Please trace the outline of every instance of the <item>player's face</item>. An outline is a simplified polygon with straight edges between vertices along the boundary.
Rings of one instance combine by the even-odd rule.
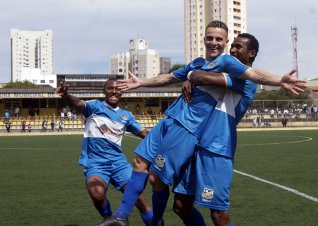
[[[122,91],[118,89],[117,85],[117,81],[109,81],[105,87],[104,90],[105,95],[105,99],[106,103],[113,107],[117,107],[119,100],[122,94]]]
[[[244,64],[251,64],[250,59],[250,57],[253,57],[255,53],[255,51],[251,50],[248,49],[249,39],[247,38],[241,37],[236,37],[231,45],[230,54],[235,57],[239,60]]]
[[[206,31],[205,37],[204,39],[206,50],[206,59],[209,60],[222,54],[226,45],[228,41],[227,36],[227,31],[221,28],[217,28],[209,27]]]

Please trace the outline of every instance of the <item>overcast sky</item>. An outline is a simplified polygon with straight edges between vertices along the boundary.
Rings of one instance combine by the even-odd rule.
[[[68,73],[109,73],[108,66],[108,58],[111,53],[128,51],[128,40],[134,38],[143,38],[147,40],[150,48],[158,50],[160,56],[172,57],[172,63],[184,63],[183,18],[183,0],[118,0],[114,1],[94,0],[11,0],[9,1],[2,1],[0,9],[0,82],[8,82],[10,78],[10,28],[16,28],[22,30],[42,30],[49,29],[53,30],[53,68],[55,74]],[[261,47],[259,54],[253,66],[263,68],[280,75],[284,74],[290,70],[293,65],[293,53],[291,33],[291,26],[298,26],[298,54],[299,74],[300,78],[318,77],[318,0],[312,0],[248,0],[248,32],[255,35],[259,40]]]

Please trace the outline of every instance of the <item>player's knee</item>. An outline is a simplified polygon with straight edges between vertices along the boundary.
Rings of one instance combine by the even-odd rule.
[[[184,216],[186,216],[185,210],[180,202],[174,202],[173,206],[173,210],[175,214],[177,214],[180,218],[184,218]]]
[[[105,198],[105,191],[103,187],[97,186],[93,186],[88,188],[89,193],[92,198],[98,201],[103,201]]]
[[[174,200],[173,207],[173,211],[182,219],[191,214],[191,211],[193,207],[193,201],[189,199],[190,200],[183,199],[183,197],[179,197],[178,194],[176,194]]]
[[[134,171],[141,172],[143,172],[148,173],[149,163],[148,161],[141,157],[137,155],[136,155],[133,160],[133,167]]]
[[[154,187],[157,187],[160,183],[161,181],[159,177],[155,174],[151,172],[149,172],[149,175],[148,180],[150,184]]]
[[[215,225],[221,226],[225,225],[225,226],[229,224],[230,222],[230,217],[228,212],[226,211],[222,211],[211,209],[210,210],[212,221],[213,221]]]
[[[106,185],[102,182],[98,180],[94,179],[89,179],[87,182],[87,189],[89,193],[89,194],[93,200],[99,201],[103,201],[105,200],[106,190]]]
[[[154,191],[159,191],[164,189],[168,186],[164,184],[158,176],[150,171],[149,174],[148,180],[149,182],[152,186]]]

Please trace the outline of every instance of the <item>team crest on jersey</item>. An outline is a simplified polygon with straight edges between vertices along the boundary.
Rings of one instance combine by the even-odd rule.
[[[211,69],[215,67],[217,63],[217,61],[213,61],[210,63],[209,64],[207,67],[209,69]]]
[[[165,158],[164,158],[160,155],[158,155],[155,160],[156,165],[161,168],[163,167],[165,162]]]
[[[119,117],[123,120],[126,121],[127,120],[127,116],[124,114],[123,114]]]
[[[211,202],[211,198],[212,200],[214,196],[214,191],[213,189],[205,188],[204,189],[201,195],[202,195],[203,201]]]

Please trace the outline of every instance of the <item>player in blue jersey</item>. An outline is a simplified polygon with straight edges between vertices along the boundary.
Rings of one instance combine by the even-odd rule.
[[[195,225],[195,218],[191,217],[190,213],[194,202],[200,206],[206,207],[210,209],[212,221],[216,225],[231,225],[230,217],[228,213],[229,203],[229,191],[232,179],[233,163],[233,158],[236,147],[236,127],[250,105],[256,93],[256,84],[248,80],[228,79],[230,75],[226,75],[223,80],[223,84],[218,84],[230,88],[223,91],[224,95],[219,100],[214,110],[206,122],[206,126],[199,141],[198,147],[194,160],[186,171],[184,179],[174,188],[175,196],[173,210],[183,219],[188,219],[188,222],[194,222],[188,225]],[[249,34],[240,34],[235,39],[231,46],[230,53],[246,65],[251,66],[258,52],[259,46],[257,39],[253,36]],[[214,85],[216,76],[204,71],[197,71],[190,74],[190,81],[197,85]],[[185,86],[184,93],[187,101],[191,101],[192,97],[188,95],[191,91],[191,86]]]
[[[139,137],[143,138],[147,135],[148,131],[141,126],[134,118],[131,112],[118,108],[118,102],[122,94],[121,90],[117,88],[117,80],[110,79],[105,83],[103,91],[105,95],[105,101],[98,100],[84,101],[68,93],[68,86],[62,85],[56,89],[56,93],[62,96],[69,106],[85,116],[85,128],[82,146],[82,151],[79,160],[79,164],[83,166],[86,184],[88,192],[94,204],[100,215],[106,218],[112,214],[111,207],[106,195],[109,184],[111,184],[118,190],[124,192],[126,183],[131,176],[132,168],[128,162],[121,148],[121,141],[126,131],[130,132]],[[136,205],[140,212],[145,225],[148,225],[152,217],[152,211],[150,206],[146,201],[142,194]]]
[[[169,108],[166,112],[167,117],[161,121],[154,127],[146,138],[140,144],[135,151],[137,155],[134,159],[134,171],[127,185],[127,189],[124,194],[122,204],[113,216],[100,225],[117,225],[118,220],[125,220],[128,216],[137,197],[143,189],[148,176],[148,172],[150,163],[154,162],[151,167],[150,181],[153,186],[153,200],[154,216],[151,225],[160,225],[162,217],[169,195],[169,190],[168,186],[174,183],[180,176],[182,172],[188,165],[194,152],[200,133],[205,126],[205,122],[213,110],[216,105],[219,98],[223,93],[223,89],[219,89],[215,87],[195,87],[193,91],[196,98],[191,103],[186,104],[183,96],[180,96]],[[226,72],[232,74],[236,77],[252,78],[258,82],[264,82],[281,85],[281,78],[272,76],[267,74],[259,75],[252,69],[239,62],[238,60],[226,54],[222,54],[227,42],[227,28],[224,23],[217,21],[213,21],[207,26],[206,33],[205,42],[207,50],[207,58],[197,58],[184,67],[175,71],[170,74],[160,75],[150,79],[141,80],[131,74],[132,78],[129,80],[122,81],[121,89],[130,89],[137,88],[141,86],[161,86],[187,80],[188,72],[202,69],[215,72]],[[197,224],[200,215],[196,209],[192,208],[192,214],[197,216]]]

